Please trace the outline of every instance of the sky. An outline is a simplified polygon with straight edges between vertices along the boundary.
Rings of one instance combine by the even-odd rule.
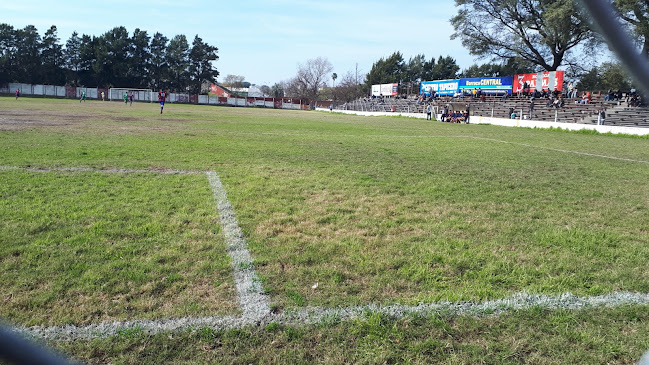
[[[200,1],[196,0],[127,0],[80,1],[58,0],[1,0],[0,5],[0,23],[7,23],[16,28],[34,25],[42,36],[51,25],[57,26],[60,43],[64,44],[73,32],[98,36],[117,26],[125,26],[131,35],[136,28],[147,31],[151,37],[156,31],[171,39],[178,34],[184,34],[190,43],[196,34],[209,44],[218,48],[219,60],[213,64],[219,72],[219,82],[228,74],[244,76],[246,81],[259,85],[269,85],[292,78],[296,73],[299,64],[318,57],[325,57],[331,62],[339,78],[350,72],[365,75],[373,63],[399,50],[406,59],[423,53],[427,59],[451,55],[463,69],[477,62],[458,41],[449,39],[454,30],[448,20],[457,13],[453,0],[368,1],[362,0],[295,1],[281,0]]]

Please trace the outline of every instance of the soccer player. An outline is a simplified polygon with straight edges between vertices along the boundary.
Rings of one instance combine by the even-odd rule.
[[[80,102],[83,102],[81,101],[85,102],[86,98],[86,96],[85,91],[82,91],[81,93]]]
[[[101,93],[102,101],[105,101],[105,93],[103,90]]]
[[[134,95],[133,97],[133,93],[134,92],[130,91],[128,97],[129,102],[129,106],[132,106],[133,99]]]
[[[164,105],[167,94],[166,92],[161,89],[159,90],[158,96],[160,104],[160,114],[164,113],[163,112]]]
[[[16,89],[15,94],[16,101],[19,97],[20,95],[20,93],[19,89]]]
[[[128,96],[127,92],[124,92],[123,99],[126,105],[128,102]]]

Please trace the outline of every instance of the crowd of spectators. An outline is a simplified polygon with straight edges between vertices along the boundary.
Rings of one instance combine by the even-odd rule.
[[[451,112],[446,104],[442,109],[441,116],[441,122],[454,123],[463,123],[468,124],[470,118],[469,114],[470,110],[470,107],[467,103],[466,109],[462,111],[456,110]]]

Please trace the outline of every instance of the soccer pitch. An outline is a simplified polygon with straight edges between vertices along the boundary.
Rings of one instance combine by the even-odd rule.
[[[439,360],[503,362],[502,353],[514,353],[511,359],[544,363],[582,358],[589,362],[633,362],[649,346],[647,324],[649,237],[649,139],[473,125],[454,125],[403,118],[369,118],[314,112],[170,105],[161,116],[153,105],[61,100],[0,98],[0,283],[3,293],[0,316],[28,330],[33,325],[50,332],[67,324],[91,334],[97,324],[142,321],[91,340],[57,342],[56,346],[76,356],[93,349],[150,341],[169,347],[164,330],[146,332],[164,321],[199,319],[192,325],[174,324],[179,343],[200,348],[201,341],[240,339],[249,357],[213,352],[207,360],[273,362],[272,341],[281,341],[298,362],[310,360],[296,348],[319,337],[364,344],[352,348],[330,344],[320,351],[351,354],[351,362],[435,362]],[[487,334],[485,328],[500,328],[502,332],[519,325],[523,351],[502,333]],[[449,339],[436,331],[445,326],[458,334],[455,354],[445,352]],[[413,345],[380,351],[387,333]],[[575,349],[556,349],[554,343],[568,340],[577,336]],[[136,350],[134,355],[116,354],[106,359],[143,360]],[[548,339],[535,339],[534,327],[550,332]],[[193,354],[181,351],[161,360],[172,361]],[[582,338],[567,330],[577,323],[585,332]],[[420,349],[423,338],[432,336],[437,340]]]

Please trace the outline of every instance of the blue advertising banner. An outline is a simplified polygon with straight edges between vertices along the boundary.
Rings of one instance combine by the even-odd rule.
[[[432,90],[438,95],[453,95],[459,90],[460,80],[439,80],[437,81],[428,81],[420,83],[420,93],[424,93],[424,94],[429,96]]]
[[[513,77],[509,76],[507,77],[474,78],[472,78],[459,80],[459,89],[465,93],[471,93],[473,89],[481,89],[484,93],[499,94],[510,93],[511,95],[513,84]]]

